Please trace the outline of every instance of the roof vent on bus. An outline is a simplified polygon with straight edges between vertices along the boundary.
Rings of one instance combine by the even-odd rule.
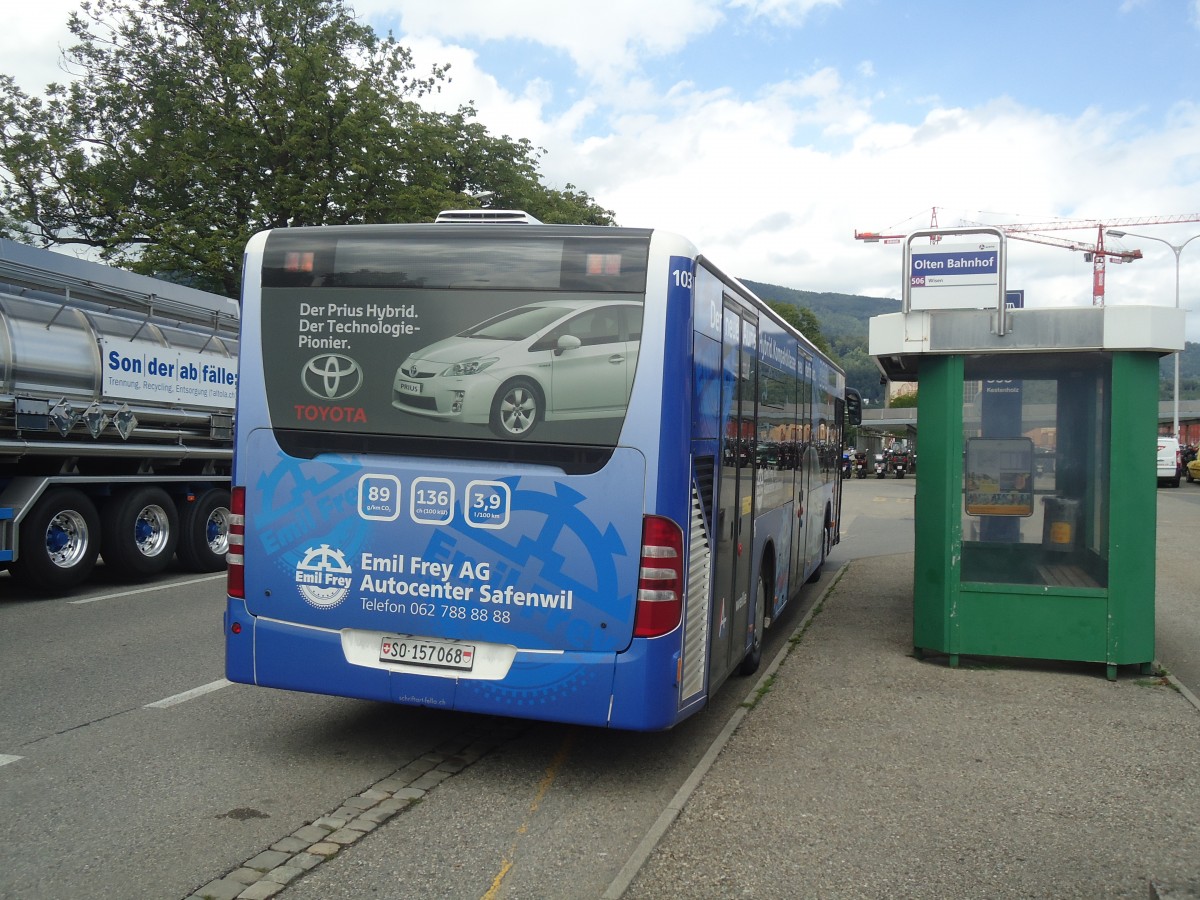
[[[434,223],[504,223],[527,224],[544,224],[539,220],[523,210],[477,209],[464,209],[462,210],[447,210],[440,212],[436,218]]]

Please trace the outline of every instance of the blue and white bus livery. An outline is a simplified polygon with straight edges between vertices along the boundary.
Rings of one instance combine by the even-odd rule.
[[[297,228],[260,233],[249,243],[244,287],[226,636],[228,678],[250,684],[425,706],[641,730],[668,728],[698,710],[730,674],[757,668],[764,632],[838,541],[844,373],[735,279],[726,276],[680,236],[653,230],[570,226],[442,224]]]

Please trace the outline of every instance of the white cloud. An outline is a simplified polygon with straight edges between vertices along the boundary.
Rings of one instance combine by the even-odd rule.
[[[1154,217],[1200,210],[1200,106],[1183,101],[1154,121],[1144,109],[1115,113],[1097,107],[1072,115],[1053,115],[1004,98],[954,108],[933,97],[911,99],[907,107],[927,110],[915,122],[884,118],[861,84],[875,79],[875,64],[865,60],[853,71],[828,67],[751,89],[704,89],[674,74],[673,56],[733,15],[797,21],[821,4],[818,0],[660,0],[618,0],[590,10],[552,0],[522,0],[519,16],[510,3],[491,0],[358,0],[356,10],[376,23],[398,13],[397,36],[413,50],[419,71],[449,61],[453,80],[427,103],[447,111],[472,101],[490,132],[526,138],[548,150],[540,169],[554,188],[572,182],[615,213],[620,224],[666,228],[686,235],[728,272],[797,288],[895,297],[900,293],[900,247],[856,242],[854,230],[925,228],[933,206],[944,228],[964,219],[993,222],[1093,217]],[[1031,307],[1091,303],[1091,268],[1077,252],[1014,240],[1010,245],[1009,284],[1026,290]],[[1,70],[21,75],[22,86],[35,90],[59,75],[47,48],[67,43],[66,16],[75,0],[43,0],[39,16],[17,10],[19,24],[0,34]],[[1145,259],[1107,269],[1111,303],[1174,302],[1174,259],[1165,246],[1126,239],[1125,247],[1141,246]],[[520,40],[561,53],[584,77],[567,82],[483,70],[477,49],[490,40]],[[1184,251],[1181,269],[1182,304],[1196,311],[1189,318],[1189,338],[1200,341],[1200,239]],[[1200,223],[1182,223],[1148,232],[1177,243],[1200,231]],[[1095,232],[1072,231],[1055,235],[1094,242]]]
[[[554,86],[532,81],[513,94],[477,68],[472,54],[435,42],[418,42],[422,59],[452,59],[456,81],[444,103],[456,93],[477,99],[482,121],[494,132],[525,136],[550,150],[541,167],[551,185],[573,182],[615,213],[620,224],[658,227],[686,234],[721,266],[740,276],[805,289],[898,297],[900,250],[896,245],[865,245],[852,239],[855,230],[877,230],[913,217],[900,231],[927,226],[930,207],[939,207],[939,224],[946,228],[964,220],[992,222],[1178,213],[1179,198],[1200,196],[1200,109],[1180,103],[1162,124],[1092,109],[1074,117],[1047,114],[1002,98],[973,108],[934,107],[916,124],[886,121],[831,68],[763,87],[750,98],[727,88],[705,91],[684,80],[664,88],[631,76],[588,92],[563,111],[551,114]],[[1026,289],[1030,306],[1090,304],[1092,269],[1078,252],[1015,240],[1010,245],[1010,285]],[[1153,262],[1149,253],[1135,265],[1109,267],[1110,302],[1173,302],[1173,267]],[[1097,235],[1086,230],[1052,234],[1090,243]],[[1191,338],[1200,337],[1200,313],[1191,324]],[[1200,296],[1183,302],[1200,310]],[[1200,240],[1194,249],[1200,270]]]
[[[591,77],[607,79],[613,73],[635,69],[643,56],[657,57],[677,52],[697,35],[707,33],[721,21],[720,0],[609,0],[602,4],[585,5],[554,0],[522,0],[517,11],[514,3],[490,0],[358,0],[353,4],[359,13],[377,17],[398,16],[402,33],[416,37],[476,41],[525,40],[565,53],[581,71]]]
[[[812,10],[821,6],[841,7],[841,0],[732,0],[730,7],[747,10],[752,16],[765,18],[776,23],[793,25],[802,24]]]
[[[0,71],[13,76],[26,93],[41,93],[50,82],[66,82],[69,78],[60,68],[60,51],[74,41],[67,27],[68,15],[79,7],[78,0],[40,0],[36,3],[7,4],[4,13],[4,26],[0,31]]]

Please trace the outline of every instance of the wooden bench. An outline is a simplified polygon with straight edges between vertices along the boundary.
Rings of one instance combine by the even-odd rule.
[[[1054,565],[1038,565],[1037,568],[1046,585],[1072,587],[1097,588],[1101,586],[1080,567],[1075,565],[1056,564]]]

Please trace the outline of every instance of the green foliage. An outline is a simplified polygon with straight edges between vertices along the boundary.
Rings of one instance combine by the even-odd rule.
[[[1179,354],[1180,370],[1180,400],[1193,400],[1200,399],[1200,343],[1185,342],[1185,349]],[[1174,355],[1167,355],[1160,359],[1160,400],[1171,400],[1174,384]]]
[[[768,300],[767,304],[787,322],[801,332],[818,349],[827,355],[832,355],[832,349],[822,333],[820,322],[810,309],[785,303]]]
[[[10,76],[0,75],[0,234],[39,245],[74,244],[96,248],[106,261],[236,296],[245,241],[256,231],[272,227],[432,220],[440,209],[465,206],[463,192],[491,190],[493,206],[523,208],[547,222],[611,224],[613,216],[572,185],[561,191],[543,186],[537,169],[542,152],[527,140],[489,134],[468,106],[451,115],[428,112],[416,102],[446,79],[446,67],[434,68],[426,77],[415,76],[411,54],[390,36],[380,38],[339,0],[89,0],[69,20],[75,43],[65,51],[65,66],[79,77],[71,85],[49,85],[45,99],[24,94]]]
[[[888,404],[890,408],[916,408],[918,405],[918,391],[913,391],[910,393],[906,393],[893,398]]]
[[[867,352],[867,322],[870,317],[899,311],[899,301],[836,293],[821,293],[799,290],[742,279],[743,283],[783,315],[784,307],[801,310],[819,324],[818,329],[827,345],[821,348],[836,360],[846,372],[847,385],[858,390],[871,408],[884,405],[885,388],[880,383],[881,372]],[[808,334],[807,327],[800,330]]]
[[[885,387],[880,384],[881,372],[867,352],[868,321],[871,317],[900,311],[898,300],[834,293],[822,293],[799,290],[742,279],[743,283],[779,311],[779,305],[803,308],[819,321],[821,331],[828,340],[833,356],[846,371],[847,385],[860,391],[870,408],[884,406]],[[1180,395],[1183,400],[1200,399],[1200,343],[1187,342],[1180,356]],[[1160,399],[1166,400],[1171,398],[1174,375],[1174,356],[1163,356],[1160,365]]]

